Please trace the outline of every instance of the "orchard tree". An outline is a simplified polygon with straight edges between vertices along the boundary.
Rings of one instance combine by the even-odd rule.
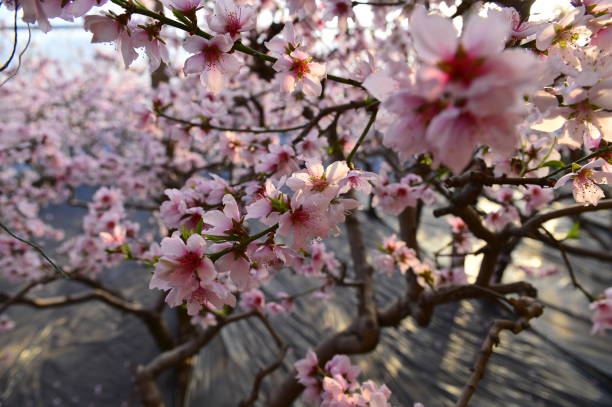
[[[118,73],[109,54],[98,54],[79,77],[67,71],[60,62],[42,58],[20,61],[16,28],[14,46],[2,68],[0,146],[0,269],[4,278],[22,284],[18,291],[0,294],[0,331],[13,328],[9,307],[50,308],[97,300],[140,319],[156,341],[160,354],[136,370],[136,383],[143,406],[161,406],[164,399],[156,378],[167,369],[189,370],[189,361],[228,325],[248,318],[259,319],[278,348],[278,357],[252,378],[252,390],[239,405],[289,406],[300,396],[311,405],[388,407],[390,391],[384,384],[365,380],[347,356],[375,351],[383,330],[395,329],[407,317],[426,328],[438,305],[481,297],[504,305],[513,316],[493,321],[457,406],[468,406],[503,330],[518,334],[544,311],[532,284],[502,279],[517,246],[527,238],[557,248],[574,285],[591,303],[594,334],[612,328],[612,287],[604,293],[590,293],[575,275],[568,254],[591,257],[610,264],[611,253],[565,242],[550,230],[547,222],[569,217],[609,233],[610,228],[584,215],[612,208],[606,185],[612,182],[612,3],[605,0],[573,0],[571,9],[550,21],[530,19],[531,0],[475,1],[223,0],[163,0],[159,2],[120,0],[8,0],[1,6],[47,33],[58,19],[69,21],[81,17],[93,43],[113,43],[127,68],[145,53],[152,75],[140,68]],[[291,345],[273,326],[292,317],[293,304],[309,296],[327,300],[337,288],[353,291],[356,299],[351,324],[309,349],[292,349],[302,357],[269,394],[259,394],[265,377],[285,364]],[[161,293],[153,309],[101,283],[99,275],[123,262],[138,262],[151,270],[148,287]],[[80,233],[72,237],[39,215],[51,203],[87,208]],[[447,219],[447,238],[436,251],[424,250],[420,234],[424,215]],[[403,293],[389,302],[377,297],[375,274],[403,275]],[[84,285],[82,293],[38,298],[32,289],[67,278]],[[312,280],[312,288],[296,293],[274,292],[268,283],[281,273]],[[394,220],[397,230],[381,242],[363,234],[363,222]],[[343,235],[352,259],[337,259],[327,239]],[[173,308],[182,324],[179,335],[170,329],[163,310]],[[466,256],[482,256],[474,279],[464,271]],[[42,239],[58,239],[58,248],[50,253],[39,246]],[[91,200],[78,199],[78,192],[89,185],[97,189]],[[143,227],[133,216],[147,212],[153,226]],[[550,264],[528,272],[543,275],[551,271]]]

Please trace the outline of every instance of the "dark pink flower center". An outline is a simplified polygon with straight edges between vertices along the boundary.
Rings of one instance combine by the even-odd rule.
[[[202,260],[200,256],[197,254],[193,252],[188,252],[180,258],[179,262],[184,268],[191,269],[195,269],[200,265]]]
[[[242,27],[242,25],[240,21],[240,17],[237,12],[229,12],[226,18],[226,24],[225,28],[228,33],[233,37],[237,35]]]
[[[337,15],[342,15],[347,13],[349,9],[349,7],[347,3],[342,2],[338,2],[335,6],[335,11]]]
[[[210,45],[206,46],[202,49],[202,53],[204,56],[209,69],[214,68],[219,61],[221,56],[223,53],[218,47],[217,45]]]
[[[301,207],[296,210],[292,212],[290,217],[292,224],[297,225],[304,225],[308,221],[310,217],[307,211],[306,211]]]
[[[455,55],[449,59],[438,63],[438,68],[447,74],[448,81],[456,82],[460,82],[464,85],[469,85],[477,78],[485,73],[485,70],[483,64],[485,59],[481,57],[475,57],[467,54],[463,48],[460,45]]]

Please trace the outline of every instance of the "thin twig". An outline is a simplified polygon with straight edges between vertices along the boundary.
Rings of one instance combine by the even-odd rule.
[[[522,298],[517,301],[516,311],[520,316],[516,321],[498,319],[493,322],[481,347],[480,354],[473,368],[473,373],[465,386],[461,396],[457,402],[456,407],[465,407],[469,405],[469,402],[485,372],[486,366],[493,352],[493,347],[499,345],[500,340],[499,336],[502,330],[511,330],[515,335],[529,327],[529,320],[542,314],[543,310],[543,305],[531,298]]]
[[[13,45],[12,50],[8,58],[4,64],[0,67],[0,72],[4,71],[10,64],[15,54],[18,42],[17,21],[18,9],[19,9],[16,4],[15,6],[14,15],[14,34]]]
[[[22,58],[25,53],[29,47],[31,40],[31,31],[30,24],[27,25],[28,33],[28,38],[25,46],[18,56],[18,64],[13,74],[8,77],[1,83],[0,82],[0,87],[4,86],[7,82],[17,76],[18,73],[21,67],[22,62]]]
[[[248,398],[244,400],[239,403],[239,407],[250,407],[257,401],[259,394],[261,383],[266,376],[272,373],[281,366],[284,359],[288,350],[288,346],[284,344],[281,348],[276,359],[269,365],[262,369],[256,374],[250,394]]]
[[[573,286],[582,292],[587,298],[591,303],[597,299],[591,294],[578,282],[576,277],[572,266],[565,250],[559,243],[559,241],[555,238],[553,234],[544,227],[540,225],[540,228],[551,240],[555,245],[560,252],[569,274],[572,282]]]
[[[56,271],[60,274],[65,278],[69,278],[65,271],[50,259],[44,251],[37,245],[14,234],[7,226],[0,222],[0,227],[4,230],[11,236],[17,240],[29,246],[38,252],[54,269]]]
[[[612,209],[612,199],[605,199],[607,200],[602,200],[595,206],[586,206],[579,204],[570,206],[557,210],[541,214],[533,217],[526,222],[522,227],[513,229],[511,233],[518,235],[524,235],[536,230],[544,223],[552,219],[595,211],[608,209]]]
[[[252,133],[256,134],[288,132],[298,130],[303,128],[309,124],[307,123],[287,128],[271,129],[231,128],[219,126],[214,125],[206,123],[198,123],[170,116],[160,112],[157,115],[166,119],[189,126],[194,127],[198,127],[204,129],[210,129],[222,131],[229,131],[239,133]]]
[[[369,132],[370,129],[374,122],[375,122],[378,111],[378,107],[375,107],[372,112],[370,116],[369,120],[367,124],[352,150],[349,154],[346,159],[347,163],[350,168],[354,168],[352,161],[358,149],[362,143]]]

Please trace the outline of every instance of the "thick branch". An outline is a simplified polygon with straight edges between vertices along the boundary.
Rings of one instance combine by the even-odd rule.
[[[247,313],[219,320],[217,325],[210,327],[203,331],[199,331],[194,337],[178,346],[164,352],[160,354],[146,366],[139,366],[137,370],[136,381],[141,397],[142,404],[146,407],[160,407],[164,405],[161,392],[156,382],[157,376],[166,370],[176,366],[186,359],[194,355],[217,335],[221,328],[230,323],[254,316],[255,312]]]
[[[17,297],[11,299],[12,303],[29,306],[37,308],[50,308],[61,307],[96,300],[101,301],[110,306],[120,311],[136,316],[145,323],[161,350],[170,349],[175,344],[172,335],[159,314],[146,309],[139,304],[133,303],[125,300],[108,291],[98,288],[91,291],[68,295],[44,298],[29,298],[24,296],[25,293]],[[3,306],[8,303],[6,301]]]

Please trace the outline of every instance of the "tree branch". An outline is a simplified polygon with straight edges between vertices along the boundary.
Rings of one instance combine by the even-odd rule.
[[[473,372],[464,389],[455,407],[466,407],[476,390],[477,386],[482,378],[488,362],[493,352],[493,347],[500,344],[499,336],[502,330],[509,330],[517,334],[528,328],[530,319],[540,316],[543,312],[543,308],[542,304],[531,298],[522,297],[516,301],[515,309],[520,316],[516,321],[499,319],[494,321],[481,347],[480,354],[473,368]]]
[[[528,220],[522,227],[511,229],[510,232],[516,235],[527,235],[531,232],[536,230],[544,223],[550,220],[562,217],[575,215],[590,212],[608,209],[612,209],[612,199],[600,200],[597,206],[586,206],[578,204],[570,206],[557,210],[537,215]]]

